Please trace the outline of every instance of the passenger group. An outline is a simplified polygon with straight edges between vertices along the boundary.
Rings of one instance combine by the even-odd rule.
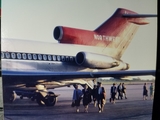
[[[96,86],[95,84],[93,89],[90,89],[87,85],[87,84],[84,85],[82,90],[79,89],[77,84],[74,86],[75,88],[73,92],[72,105],[70,106],[75,107],[76,107],[76,112],[79,112],[79,108],[81,101],[83,102],[84,110],[84,112],[88,113],[88,108],[90,103],[93,101],[94,105],[94,107],[98,106],[98,111],[99,113],[103,112],[106,101],[106,92],[101,82],[97,82],[97,84]],[[116,100],[123,99],[123,96],[126,100],[127,99],[126,90],[126,85],[125,87],[124,83],[119,83],[119,84],[116,88],[116,84],[114,82],[110,89],[110,97],[109,99],[110,103],[115,104],[115,102]],[[148,95],[148,87],[147,89],[146,83],[144,83],[143,90],[143,100],[146,100]],[[150,88],[150,98],[152,101],[154,93],[154,88],[153,83],[151,83]]]

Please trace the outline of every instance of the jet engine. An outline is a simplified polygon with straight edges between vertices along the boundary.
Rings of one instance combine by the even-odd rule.
[[[77,65],[79,65],[91,68],[108,69],[122,70],[126,70],[129,69],[129,64],[125,63],[122,61],[117,60],[111,57],[104,55],[97,54],[93,53],[85,52],[80,52],[78,53],[77,54],[75,60]]]
[[[80,52],[77,54],[75,59],[77,64],[83,66],[91,68],[111,68],[119,65],[119,62],[115,59],[111,57],[104,55],[97,54],[93,53],[84,52]]]
[[[92,31],[79,29],[66,27],[62,26],[59,26],[55,27],[55,28],[53,32],[53,35],[55,39],[61,43],[65,43],[76,44],[87,44],[85,43],[89,40],[93,40],[93,34],[94,32]]]
[[[101,38],[98,38],[99,34],[93,31],[79,29],[75,28],[71,28],[62,26],[58,26],[54,28],[53,34],[54,38],[60,43],[76,44],[84,45],[88,45],[97,46],[105,47],[108,41],[98,40],[96,40]]]

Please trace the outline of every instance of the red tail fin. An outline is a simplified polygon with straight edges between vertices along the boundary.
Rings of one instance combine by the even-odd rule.
[[[132,11],[120,8],[118,9],[117,9],[115,13],[106,21],[99,27],[95,30],[96,33],[101,35],[104,36],[109,36],[108,39],[110,38],[110,41],[113,41],[109,43],[107,47],[109,48],[113,48],[113,53],[115,58],[120,58],[125,50],[128,46],[136,32],[138,28],[138,25],[141,25],[148,24],[148,22],[145,18],[135,17],[123,17],[124,14],[138,14]],[[104,38],[105,40],[105,37]]]
[[[138,25],[148,24],[148,22],[145,18],[141,18],[141,17],[142,16],[136,17],[131,16],[127,17],[123,15],[140,15],[132,11],[120,8],[118,8],[112,16],[100,26],[96,29],[93,31],[79,29],[73,28],[63,27],[59,26],[54,29],[54,38],[58,40],[61,43],[79,44],[84,45],[97,46],[101,47],[110,48],[110,54],[112,57],[119,58],[121,57],[124,51],[127,47],[135,34],[138,28]]]

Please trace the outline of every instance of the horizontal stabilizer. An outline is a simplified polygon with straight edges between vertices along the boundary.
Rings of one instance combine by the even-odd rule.
[[[121,16],[128,18],[136,18],[149,17],[157,17],[157,15],[155,14],[124,14]]]

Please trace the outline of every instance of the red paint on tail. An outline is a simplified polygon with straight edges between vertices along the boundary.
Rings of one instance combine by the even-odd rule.
[[[118,8],[113,15],[100,26],[96,29],[93,31],[79,29],[59,26],[54,29],[54,38],[59,41],[59,43],[78,44],[83,45],[96,46],[103,47],[114,48],[114,50],[117,50],[116,57],[119,58],[120,58],[125,49],[126,49],[137,30],[139,24],[140,25],[146,24],[149,22],[144,18],[138,18],[134,17],[128,18],[122,16],[125,14],[138,14],[134,12],[126,9]]]

